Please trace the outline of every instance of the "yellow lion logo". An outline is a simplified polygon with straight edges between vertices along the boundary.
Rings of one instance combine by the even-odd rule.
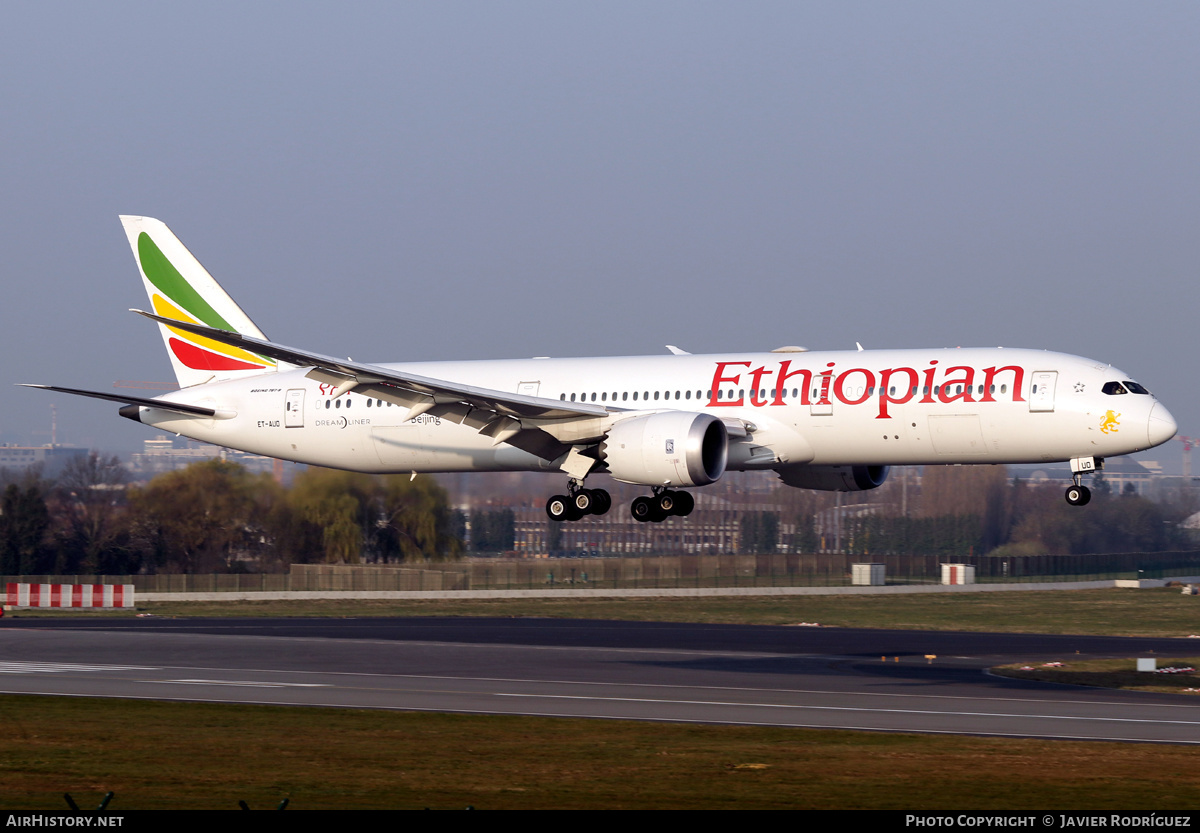
[[[1118,419],[1121,415],[1120,413],[1115,413],[1111,410],[1108,410],[1100,423],[1100,430],[1105,434],[1118,432],[1118,428],[1119,424]]]

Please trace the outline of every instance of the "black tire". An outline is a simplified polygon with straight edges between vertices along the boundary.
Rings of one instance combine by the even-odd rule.
[[[593,513],[595,506],[595,499],[593,490],[584,490],[577,492],[573,497],[573,507],[580,517]]]
[[[554,495],[547,501],[546,508],[547,514],[551,521],[562,522],[571,519],[570,514],[573,506],[569,498],[564,495]]]
[[[685,492],[677,492],[676,495],[674,514],[681,517],[689,515],[693,511],[695,504],[695,500],[691,493]]]
[[[665,517],[676,513],[677,499],[679,493],[672,491],[665,491],[658,495],[655,501],[656,507],[661,515]]]
[[[1091,495],[1089,488],[1082,486],[1070,486],[1066,492],[1066,499],[1069,504],[1073,506],[1083,506],[1090,502]]]
[[[634,519],[640,522],[645,522],[654,520],[655,510],[655,506],[650,497],[642,496],[635,499],[631,504],[631,513]]]
[[[610,509],[612,505],[612,500],[610,495],[605,489],[597,489],[593,491],[593,507],[592,514],[599,516],[606,514]]]

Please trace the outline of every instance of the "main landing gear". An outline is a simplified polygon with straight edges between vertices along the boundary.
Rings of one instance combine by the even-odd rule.
[[[638,522],[661,522],[670,516],[686,516],[694,509],[694,497],[688,492],[667,490],[662,487],[654,487],[653,496],[640,496],[631,503],[631,514]]]
[[[605,489],[583,489],[573,482],[569,486],[569,495],[554,495],[547,501],[546,510],[550,520],[558,522],[578,520],[587,515],[603,515],[608,512],[612,504],[611,496]]]
[[[555,522],[576,521],[588,515],[605,515],[613,505],[610,494],[605,489],[585,489],[573,480],[569,485],[569,495],[554,495],[547,501],[546,512],[550,519]],[[637,497],[631,504],[631,514],[638,522],[660,522],[671,516],[685,516],[691,513],[695,504],[693,496],[688,492],[668,490],[664,487],[654,487],[652,496]]]

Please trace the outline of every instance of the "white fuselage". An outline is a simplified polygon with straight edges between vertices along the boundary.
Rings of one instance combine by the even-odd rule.
[[[1052,352],[995,348],[773,353],[453,362],[381,365],[424,376],[547,399],[581,401],[610,408],[609,420],[661,411],[703,412],[746,427],[746,436],[731,435],[728,468],[738,471],[792,465],[878,465],[1041,462],[1128,454],[1165,442],[1176,433],[1172,416],[1148,393],[1105,394],[1104,384],[1131,378],[1103,362]],[[425,413],[409,420],[408,409],[352,392],[335,398],[333,386],[311,381],[303,368],[184,389],[159,398],[218,409],[217,419],[142,408],[140,421],[174,433],[244,451],[317,465],[370,472],[414,472],[556,470],[556,464],[486,436],[473,427]]]

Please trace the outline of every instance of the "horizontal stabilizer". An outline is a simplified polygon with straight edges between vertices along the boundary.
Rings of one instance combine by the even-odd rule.
[[[197,416],[214,417],[217,411],[212,408],[170,402],[159,399],[155,399],[136,397],[120,394],[114,394],[38,384],[22,384],[18,386],[41,389],[132,405]]]

